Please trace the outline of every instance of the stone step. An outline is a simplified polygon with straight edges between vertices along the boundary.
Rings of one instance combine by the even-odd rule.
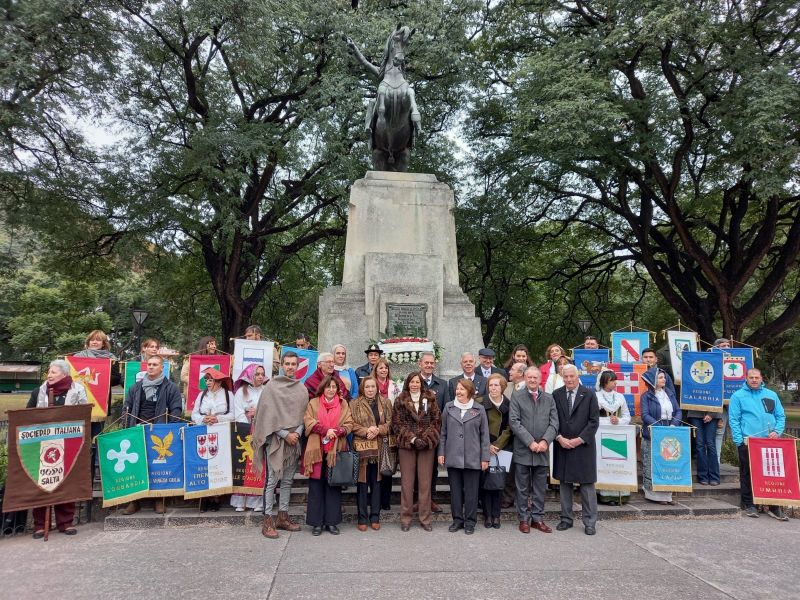
[[[111,514],[105,518],[104,527],[105,531],[114,531],[138,529],[202,527],[240,526],[261,526],[262,515],[253,511],[235,512],[230,507],[224,507],[218,512],[201,513],[195,508],[178,508],[172,507],[163,516],[146,509],[130,516]],[[675,506],[655,504],[635,497],[630,502],[621,506],[599,505],[598,510],[598,519],[652,519],[737,518],[741,515],[737,506],[712,498],[677,498]],[[555,502],[547,502],[545,508],[545,521],[552,525],[559,520],[560,505]],[[382,524],[400,523],[399,507],[393,506],[390,510],[381,512]],[[518,518],[514,509],[503,509],[500,520],[508,526],[515,526]],[[442,505],[442,512],[433,515],[434,522],[447,523],[451,521],[450,505]],[[343,522],[350,524],[358,522],[354,507],[346,505],[343,509]],[[305,523],[305,510],[303,506],[291,506],[290,513],[298,523]],[[580,526],[580,511],[576,515],[576,526]],[[479,513],[479,527],[482,519]]]

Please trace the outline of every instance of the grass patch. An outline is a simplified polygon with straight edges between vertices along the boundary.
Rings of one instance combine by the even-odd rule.
[[[7,411],[10,410],[25,408],[30,396],[29,394],[0,394],[0,420],[7,420]]]

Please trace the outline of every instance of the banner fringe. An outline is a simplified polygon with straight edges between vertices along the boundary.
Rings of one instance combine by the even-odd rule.
[[[754,504],[763,505],[768,505],[790,507],[800,507],[800,501],[791,499],[784,499],[762,498],[754,497]]]
[[[181,496],[185,493],[183,488],[172,488],[174,489],[162,490],[151,490],[147,497],[152,498],[161,498]]]
[[[193,492],[185,493],[183,495],[184,499],[198,499],[206,497],[213,497],[233,493],[233,486],[227,486],[225,487],[217,488],[209,490],[205,490]]]
[[[652,491],[661,492],[687,492],[691,493],[693,490],[693,486],[686,486],[658,485],[652,484]]]
[[[102,507],[104,508],[114,506],[127,503],[141,499],[148,498],[150,493],[149,490],[145,490],[117,498],[106,500],[104,497]]]
[[[595,485],[597,492],[608,491],[631,492],[633,493],[638,492],[638,485],[626,484],[617,484],[603,483],[601,487],[600,483]]]
[[[263,488],[258,488],[243,486],[238,486],[234,485],[231,489],[232,489],[232,493],[244,495],[261,496],[263,492]]]

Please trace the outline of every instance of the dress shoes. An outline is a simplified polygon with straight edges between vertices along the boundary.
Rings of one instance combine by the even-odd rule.
[[[322,527],[321,527],[316,526],[312,528],[312,535],[315,536],[320,536],[322,532]]]
[[[484,522],[484,527],[487,528],[491,528],[492,526],[492,520],[490,519],[486,519]]]
[[[430,524],[421,524],[421,528],[425,531],[427,532],[431,532],[432,530],[432,525]]]
[[[556,526],[556,530],[559,531],[564,531],[569,529],[573,527],[573,525],[562,521]]]
[[[499,519],[497,519],[493,521],[492,527],[495,529],[500,529],[501,525]]]
[[[454,522],[449,526],[448,531],[452,533],[456,532],[461,529],[465,527],[463,523]]]
[[[380,523],[376,522],[377,523],[371,523],[371,528],[374,530],[380,530],[381,526]]]
[[[530,524],[526,521],[520,521],[519,524],[519,531],[525,534],[531,533],[530,532]]]
[[[436,503],[435,502],[431,502],[431,512],[436,513],[442,513],[443,509]]]
[[[470,535],[474,534],[475,531],[474,526],[466,526],[465,529],[465,533],[466,535]]]
[[[138,501],[131,501],[122,512],[122,514],[128,516],[134,514],[140,510],[140,506]]]
[[[543,533],[552,533],[552,529],[543,522],[531,522],[531,528],[539,531]]]
[[[596,530],[594,526],[586,526],[585,529],[585,534],[588,535],[594,535],[596,534]]]
[[[164,514],[165,512],[165,501],[164,497],[159,499],[154,500],[154,512],[157,514]]]
[[[406,532],[410,531],[410,525],[408,524],[401,524],[401,530],[402,532]]]
[[[358,530],[362,532],[366,532],[367,530],[367,525],[365,524],[358,524],[357,526]]]
[[[328,525],[327,528],[328,532],[333,535],[339,535],[340,531],[336,525]]]

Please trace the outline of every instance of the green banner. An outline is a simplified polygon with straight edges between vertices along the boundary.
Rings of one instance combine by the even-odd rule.
[[[97,440],[104,507],[111,506],[149,496],[149,479],[144,427],[139,425],[134,427],[112,432],[98,436]]]

